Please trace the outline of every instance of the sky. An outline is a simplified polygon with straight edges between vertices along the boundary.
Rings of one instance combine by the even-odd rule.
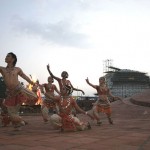
[[[7,53],[12,52],[16,54],[18,59],[16,66],[21,68],[28,77],[31,74],[35,79],[39,79],[40,83],[46,83],[49,75],[45,65],[49,64],[54,75],[61,77],[61,72],[66,70],[69,74],[69,79],[75,88],[82,89],[85,93],[86,96],[92,96],[96,91],[86,83],[85,79],[88,77],[90,82],[96,85],[100,76],[103,76],[106,64],[105,63],[106,60],[111,60],[113,66],[122,69],[127,69],[144,72],[150,75],[150,68],[149,64],[150,58],[149,52],[150,48],[150,0],[71,0],[0,0],[0,66],[6,66],[5,59]],[[78,94],[81,95],[81,93],[73,92],[74,95]],[[26,83],[23,79],[19,78],[19,80]],[[58,86],[57,81],[53,82]]]

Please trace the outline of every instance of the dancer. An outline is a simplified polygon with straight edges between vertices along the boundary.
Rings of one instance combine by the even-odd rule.
[[[4,98],[0,98],[0,126],[5,127],[9,125],[10,125],[11,122],[10,117],[8,114],[8,112],[6,106],[5,107],[3,103],[5,99]]]
[[[0,126],[5,127],[9,125],[11,121],[10,122],[10,117],[9,117],[7,109],[3,104],[4,101],[6,97],[6,86],[4,82],[2,77],[0,77],[0,90],[1,88],[0,95]]]
[[[53,113],[58,113],[59,109],[58,111],[58,107],[56,103],[55,102],[51,102],[47,96],[46,97],[43,101],[41,107],[42,116],[45,123],[47,123],[49,119],[48,119],[49,117],[48,112],[49,114],[49,109],[52,109],[53,111]],[[55,84],[53,84],[54,80],[50,75],[48,78],[48,83],[42,84],[41,92],[44,94],[54,96],[55,94],[55,92],[60,95],[60,93],[57,88]]]
[[[72,114],[72,108],[76,109],[79,112],[83,114],[87,115],[93,119],[92,116],[80,108],[77,104],[75,100],[72,96],[70,96],[73,91],[72,87],[67,85],[65,85],[61,92],[61,96],[51,96],[47,94],[45,95],[54,101],[58,103],[59,108],[59,112],[58,114],[54,114],[50,117],[53,127],[57,129],[61,129],[61,131],[78,131],[78,130],[82,131],[87,129],[91,129],[89,122],[83,122],[81,121],[76,117]]]
[[[67,79],[69,75],[68,74],[66,71],[63,71],[61,74],[62,79],[58,77],[57,77],[54,75],[53,74],[50,69],[50,67],[51,66],[47,65],[47,69],[49,73],[54,79],[58,81],[59,86],[60,90],[60,93],[62,93],[63,87],[64,89],[66,85],[71,86],[74,92],[75,91],[81,91],[84,96],[84,91],[83,90],[74,88],[71,82],[68,80]]]
[[[38,99],[35,105],[41,105],[43,100],[42,99],[41,91],[42,85],[40,85],[39,80],[36,80],[35,85],[31,87],[31,90],[37,95]]]
[[[32,92],[31,92],[23,87],[20,83],[18,79],[18,76],[22,77],[24,79],[29,83],[34,85],[34,84],[30,79],[29,77],[25,75],[21,68],[15,66],[17,62],[17,58],[15,54],[11,52],[9,53],[8,53],[5,59],[5,61],[7,64],[7,66],[5,67],[0,66],[0,73],[2,74],[7,90],[6,89],[7,96],[4,102],[4,104],[7,108],[11,121],[15,128],[18,129],[23,125],[25,125],[25,123],[23,119],[19,116],[18,112],[22,103],[30,104],[34,104],[37,100],[37,96]]]
[[[99,98],[94,104],[92,110],[94,117],[97,121],[98,126],[99,125],[103,122],[100,121],[99,113],[102,112],[106,114],[109,122],[111,124],[113,124],[113,120],[111,118],[112,111],[111,109],[110,102],[108,98],[109,97],[113,98],[114,100],[121,99],[120,97],[115,96],[114,97],[111,93],[109,89],[106,84],[106,80],[105,77],[100,77],[99,80],[99,85],[92,85],[94,84],[90,83],[88,77],[86,80],[87,84],[88,84],[95,89],[96,89],[98,94]]]
[[[35,83],[33,84],[35,85],[30,84],[30,82],[27,86],[26,84],[26,88],[33,92],[37,95],[38,99],[35,105],[39,105],[42,103],[41,90],[40,86],[41,88],[41,86],[38,79],[35,81],[32,77],[32,75],[28,75],[30,76],[30,80]]]

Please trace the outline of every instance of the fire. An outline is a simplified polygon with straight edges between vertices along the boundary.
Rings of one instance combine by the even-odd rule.
[[[32,81],[36,84],[34,86],[30,84],[27,85],[27,88],[31,91],[35,93],[36,93],[36,94],[38,98],[38,100],[35,105],[41,105],[42,100],[40,86],[38,82],[37,83],[38,80],[34,77],[36,76],[31,76],[30,74],[31,81]]]

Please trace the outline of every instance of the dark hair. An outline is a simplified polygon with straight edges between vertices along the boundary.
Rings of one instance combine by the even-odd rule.
[[[102,81],[106,82],[106,78],[104,77],[100,77],[99,80],[104,80]]]
[[[7,53],[9,54],[13,57],[11,58],[14,58],[13,66],[15,66],[17,62],[17,57],[14,53],[10,52],[11,53]]]
[[[62,78],[64,73],[66,75],[65,78],[68,78],[68,72],[64,71],[61,73],[61,76]]]
[[[51,76],[49,76],[48,79],[51,78],[52,84],[54,82],[54,78]]]
[[[39,80],[37,78],[36,83],[39,84]]]

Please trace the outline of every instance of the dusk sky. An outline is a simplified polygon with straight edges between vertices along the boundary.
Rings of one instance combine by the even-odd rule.
[[[93,95],[96,91],[86,83],[85,79],[88,77],[91,83],[98,84],[99,77],[104,75],[103,72],[103,62],[108,59],[112,59],[112,65],[121,69],[129,69],[148,73],[150,76],[150,53],[149,55],[150,47],[150,0],[0,0],[0,66],[6,66],[5,57],[9,51],[16,54],[18,59],[17,66],[21,68],[25,73],[27,75],[31,74],[35,79],[39,79],[40,83],[45,83],[49,75],[46,66],[49,62],[52,71],[56,76],[61,77],[61,72],[66,70],[69,74],[69,79],[75,87],[83,90],[87,96]],[[20,81],[25,82],[21,78]],[[53,82],[57,85],[57,81]]]

